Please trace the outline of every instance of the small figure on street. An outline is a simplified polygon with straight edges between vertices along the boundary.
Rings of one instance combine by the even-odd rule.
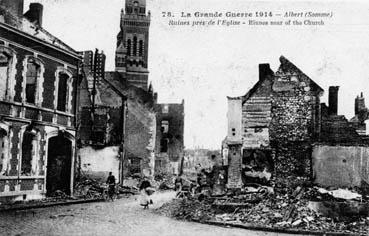
[[[149,199],[150,192],[149,187],[150,189],[151,185],[147,177],[144,177],[144,179],[141,184],[139,188],[140,192],[140,205],[144,207],[144,209],[148,209],[149,208],[149,204],[153,201]]]
[[[109,175],[106,182],[108,185],[108,195],[111,200],[114,201],[115,187],[116,181],[115,176],[111,173],[113,172],[109,172]]]
[[[183,184],[183,180],[181,175],[179,174],[178,174],[175,180],[175,191],[179,192],[180,191],[181,191]]]

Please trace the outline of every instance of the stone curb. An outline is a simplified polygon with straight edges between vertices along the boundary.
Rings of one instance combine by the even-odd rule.
[[[260,226],[252,224],[247,224],[231,223],[215,221],[204,221],[202,222],[198,220],[191,220],[194,222],[206,224],[219,226],[226,227],[232,227],[245,229],[269,232],[282,233],[298,235],[314,235],[335,236],[354,236],[363,235],[365,234],[344,233],[335,232],[313,231],[304,230],[296,229],[290,229],[286,228],[274,227]]]
[[[56,202],[52,202],[38,203],[26,205],[18,206],[9,206],[1,207],[0,205],[0,212],[6,212],[11,211],[24,210],[40,208],[45,208],[55,206],[70,205],[75,204],[79,204],[97,202],[104,201],[104,199],[100,198],[96,199],[85,199],[71,200]]]

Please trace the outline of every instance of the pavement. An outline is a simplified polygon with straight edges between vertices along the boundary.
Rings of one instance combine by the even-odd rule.
[[[177,221],[177,220],[155,214],[152,210],[175,197],[175,192],[155,193],[152,198],[154,203],[149,210],[145,210],[139,205],[137,196],[119,199],[113,202],[99,202],[69,205],[63,206],[56,206],[45,208],[0,212],[0,235],[12,235],[16,236],[29,235],[106,235],[143,236],[173,236],[177,235],[182,236],[192,235],[199,236],[246,236],[287,236],[288,234],[254,231],[236,228],[228,228],[191,222]]]

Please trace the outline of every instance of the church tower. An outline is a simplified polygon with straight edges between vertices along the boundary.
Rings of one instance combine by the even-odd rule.
[[[117,37],[117,46],[115,63],[116,71],[120,72],[127,80],[132,85],[148,90],[148,52],[150,17],[150,12],[146,13],[146,0],[126,0],[125,6],[125,10],[122,10],[121,14],[120,31]]]

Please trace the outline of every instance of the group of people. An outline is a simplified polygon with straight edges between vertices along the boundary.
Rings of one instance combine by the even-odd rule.
[[[140,205],[144,207],[144,209],[148,209],[149,208],[149,204],[153,204],[153,202],[151,198],[150,200],[150,195],[152,195],[155,190],[152,188],[149,179],[145,176],[143,180],[141,183],[139,188],[140,192]],[[114,196],[116,192],[115,185],[116,187],[116,181],[115,176],[111,173],[113,172],[109,172],[109,175],[107,179],[106,183],[108,186],[108,196],[113,202],[114,200]]]

